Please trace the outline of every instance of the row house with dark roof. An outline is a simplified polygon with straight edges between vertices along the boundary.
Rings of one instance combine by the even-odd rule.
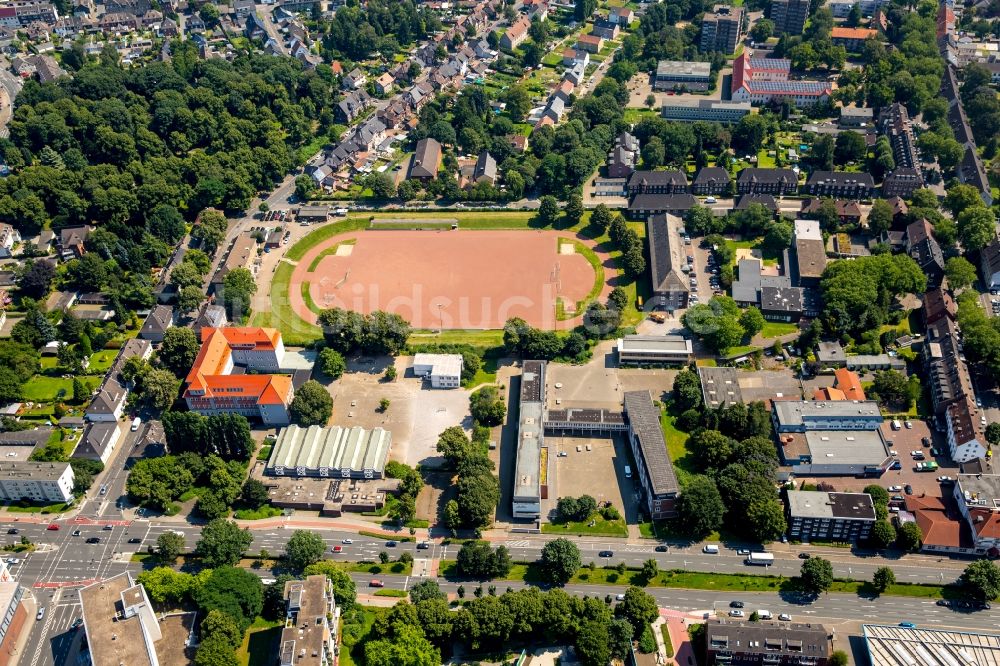
[[[875,185],[872,176],[867,173],[862,173],[827,171],[814,171],[809,177],[805,186],[806,193],[818,196],[841,197],[860,199],[870,198],[875,193]]]
[[[670,194],[687,193],[689,189],[686,175],[679,170],[657,171],[642,170],[633,172],[628,180],[626,188],[629,195],[644,194]]]
[[[859,203],[856,201],[837,199],[834,202],[839,220],[842,224],[849,225],[856,225],[860,223],[862,216],[862,210]],[[802,204],[801,214],[806,217],[812,217],[817,216],[822,209],[822,200],[818,198],[804,200]]]
[[[941,247],[933,235],[930,223],[925,218],[907,225],[907,239],[906,252],[919,265],[921,269],[928,277],[928,282],[933,285],[939,284],[943,276],[945,261]]]
[[[899,196],[909,198],[915,190],[923,187],[924,181],[920,168],[919,154],[912,128],[912,124],[905,106],[899,103],[894,103],[881,111],[878,121],[878,131],[888,138],[893,151],[896,168],[884,177],[883,184],[883,197]]]
[[[733,211],[738,211],[747,210],[750,206],[755,204],[763,206],[776,214],[778,210],[778,205],[773,195],[768,194],[743,194],[734,199]]]
[[[985,287],[992,291],[1000,288],[1000,240],[995,239],[980,251],[980,265],[983,279]]]
[[[699,195],[728,195],[731,190],[732,179],[727,169],[720,167],[703,167],[698,172],[692,182],[691,189],[692,193]]]
[[[737,178],[737,193],[742,194],[769,194],[781,196],[795,194],[798,189],[798,175],[790,169],[768,168],[746,168],[741,171]]]
[[[961,97],[955,68],[949,64],[942,79],[941,96],[950,103],[947,117],[956,139],[963,147],[965,152],[956,170],[959,181],[972,186],[978,190],[986,206],[991,206],[993,202],[992,189],[971,128]]]

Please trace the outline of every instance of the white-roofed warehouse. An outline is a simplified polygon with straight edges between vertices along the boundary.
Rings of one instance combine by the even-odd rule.
[[[382,478],[391,443],[391,432],[380,428],[368,431],[360,427],[345,428],[340,426],[323,427],[311,426],[307,428],[291,425],[280,432],[264,473],[273,476],[301,476],[376,479]]]

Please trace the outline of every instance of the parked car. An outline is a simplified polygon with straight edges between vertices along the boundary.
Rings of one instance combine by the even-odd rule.
[[[937,481],[940,483],[950,483],[954,482],[954,480],[951,476],[943,475],[945,476],[941,476],[937,477]]]
[[[905,501],[905,498],[901,495],[896,494],[896,495],[891,496],[891,500],[900,502]]]
[[[744,602],[735,600],[730,602],[730,604],[729,604],[731,608],[744,608]]]
[[[886,489],[890,492],[898,492],[902,491],[902,486],[900,485],[891,485]]]
[[[739,609],[729,610],[729,616],[741,618],[744,617],[744,611]]]
[[[907,420],[904,424],[906,429],[912,429],[913,427],[913,425],[911,421]]]
[[[913,493],[913,489],[911,485],[907,483],[904,487],[904,492],[908,495],[912,495]]]
[[[737,552],[738,555],[743,556],[749,555],[751,551],[748,549],[738,549]]]
[[[792,617],[787,613],[783,613],[778,616],[779,621],[791,621]]]
[[[931,443],[931,439],[928,437],[923,437],[921,440],[922,444],[926,447],[930,447]]]

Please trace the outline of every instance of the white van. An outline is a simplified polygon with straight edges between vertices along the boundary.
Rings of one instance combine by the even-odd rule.
[[[131,427],[131,431],[133,431],[134,432],[138,430],[141,424],[141,418],[139,417],[135,417],[132,422]]]
[[[624,467],[624,471],[626,478],[631,478],[632,476],[632,472],[630,466],[626,465]]]
[[[893,420],[891,423],[891,428],[896,431],[900,430],[902,426],[899,420]]]
[[[773,617],[772,613],[768,610],[757,610],[757,614],[760,620],[769,620]]]
[[[703,552],[707,554],[719,554],[720,550],[718,545],[712,544],[708,544],[703,547]]]

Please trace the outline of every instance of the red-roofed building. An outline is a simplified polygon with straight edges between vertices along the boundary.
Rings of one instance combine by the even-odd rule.
[[[948,500],[939,497],[908,495],[905,499],[905,510],[919,526],[923,535],[921,548],[924,552],[953,553],[973,553],[975,549],[967,527]],[[903,514],[900,519],[901,523],[906,521],[907,516]]]
[[[971,536],[976,554],[985,555],[992,558],[1000,557],[1000,476],[986,472],[974,474],[959,474],[953,488],[953,497],[965,522],[972,532]],[[987,467],[992,463],[986,460]]]
[[[815,390],[813,396],[814,400],[821,401],[829,401],[831,400],[838,401],[847,400],[844,392],[837,388],[831,387],[823,387]]]
[[[844,46],[848,52],[860,52],[862,49],[866,40],[873,37],[877,37],[877,31],[873,29],[863,28],[855,28],[836,26],[831,29],[831,42],[835,45]]]
[[[797,107],[809,106],[827,100],[833,90],[829,82],[797,80],[789,80],[791,65],[788,59],[752,58],[750,51],[744,51],[742,55],[734,60],[731,91],[733,102],[748,102],[755,105],[764,105],[776,100],[789,100]]]
[[[186,379],[187,385],[184,396],[190,410],[205,415],[224,413],[238,413],[250,418],[257,418],[269,425],[286,425],[289,421],[288,409],[293,396],[291,377],[287,375],[269,374],[233,374],[234,368],[239,367],[260,372],[278,372],[285,354],[280,332],[275,329],[254,327],[220,328],[205,327],[201,329],[202,347]]]
[[[866,400],[865,394],[860,379],[857,374],[852,371],[845,368],[836,369],[835,376],[835,386],[844,393],[846,400]]]

